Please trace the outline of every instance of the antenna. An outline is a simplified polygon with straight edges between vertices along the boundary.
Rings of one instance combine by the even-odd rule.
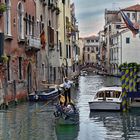
[[[115,2],[113,2],[112,5],[112,9],[114,10],[118,10],[119,8],[119,3]]]

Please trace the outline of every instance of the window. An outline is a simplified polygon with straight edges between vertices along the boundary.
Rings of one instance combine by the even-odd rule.
[[[127,17],[130,18],[130,13],[127,13]]]
[[[23,18],[24,14],[23,16],[24,13],[23,6],[21,2],[18,4],[18,9],[17,7],[18,13],[18,31],[19,37],[20,39],[24,39],[24,35],[23,28],[24,27],[23,22]]]
[[[78,54],[78,46],[76,46],[76,50],[75,51],[77,56]]]
[[[136,13],[132,13],[132,20],[136,20]]]
[[[68,58],[68,45],[66,45],[66,58]]]
[[[22,57],[19,57],[19,78],[21,81],[22,77]]]
[[[62,57],[62,47],[60,39],[59,42],[59,47],[60,53],[60,57]]]
[[[59,51],[59,43],[58,39],[59,35],[57,30],[56,32],[56,36],[57,46],[57,51]]]
[[[26,18],[25,23],[25,31],[26,35],[29,33],[27,32],[28,30],[28,21],[27,23],[28,19],[28,16],[26,12],[25,16],[25,20]]]
[[[42,63],[42,72],[43,80],[41,81],[46,81],[45,76],[45,65],[46,64]]]
[[[29,35],[33,34],[31,32],[32,27],[31,29],[31,15],[29,15]]]
[[[53,74],[54,72],[54,78],[53,76],[54,80],[53,82],[55,83],[56,79],[56,67],[53,67],[53,72],[54,70]]]
[[[10,77],[10,56],[8,56],[7,69],[7,79],[9,82],[11,78]]]
[[[128,36],[126,39],[126,44],[129,44],[130,42],[130,38]]]
[[[98,47],[96,47],[96,53],[98,51]]]
[[[71,46],[69,44],[69,58],[71,58]]]
[[[88,61],[90,61],[90,54],[88,54]]]
[[[119,29],[121,26],[120,25],[116,25],[116,29]]]
[[[5,34],[11,36],[11,1],[9,0],[5,0],[6,5],[7,9],[5,15],[6,13],[5,20]]]
[[[32,34],[34,37],[34,32],[35,28],[34,30],[35,22],[34,15],[32,18]]]
[[[111,25],[109,25],[109,31],[111,31]]]

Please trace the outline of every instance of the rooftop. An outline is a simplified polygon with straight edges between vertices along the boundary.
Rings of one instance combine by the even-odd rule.
[[[140,11],[140,4],[137,4],[123,9],[121,10],[125,11]]]

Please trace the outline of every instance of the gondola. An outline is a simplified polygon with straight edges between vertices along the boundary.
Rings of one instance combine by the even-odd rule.
[[[78,110],[73,103],[69,103],[69,104],[66,105],[68,106],[64,106],[60,104],[55,105],[55,109],[56,108],[54,113],[55,119],[57,124],[62,125],[75,125],[79,123],[79,112]],[[71,106],[71,110],[70,108]]]
[[[29,95],[28,97],[29,101],[46,101],[54,99],[58,97],[61,92],[61,89],[59,88],[60,89],[56,88],[49,88],[45,90],[36,91],[30,94]]]

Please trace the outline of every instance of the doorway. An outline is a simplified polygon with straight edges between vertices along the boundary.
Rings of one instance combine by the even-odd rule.
[[[32,73],[31,64],[29,62],[27,69],[27,89],[29,95],[32,91]]]

